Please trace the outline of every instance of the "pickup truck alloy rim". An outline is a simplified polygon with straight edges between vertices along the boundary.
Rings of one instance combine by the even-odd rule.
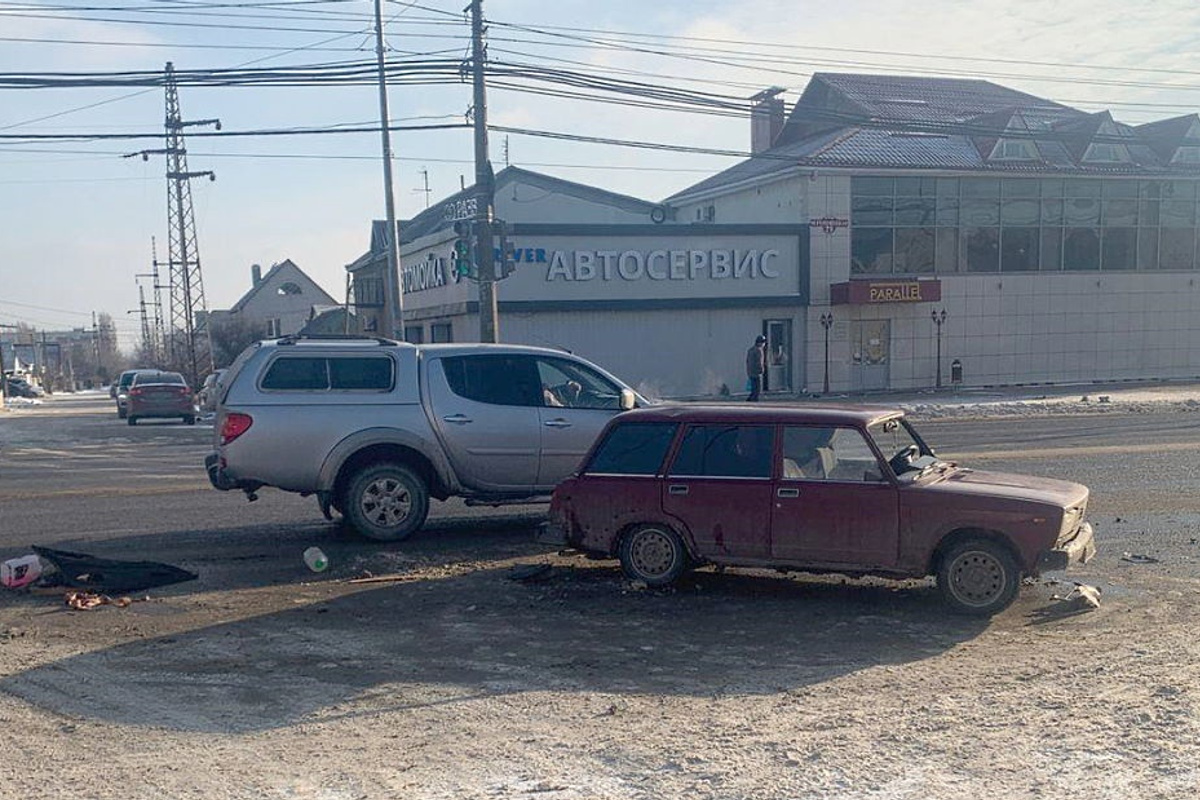
[[[973,606],[985,606],[993,602],[1004,593],[1006,581],[1006,571],[1003,564],[991,554],[978,550],[970,550],[959,555],[952,564],[949,571],[952,591],[963,603]]]
[[[669,536],[657,528],[648,528],[637,533],[630,546],[631,560],[638,571],[647,576],[654,577],[663,575],[670,571],[677,558],[674,543]]]
[[[408,489],[403,483],[393,478],[382,477],[370,484],[363,493],[361,499],[361,508],[365,517],[377,524],[385,526],[392,526],[400,524],[408,517],[412,508],[412,499]]]

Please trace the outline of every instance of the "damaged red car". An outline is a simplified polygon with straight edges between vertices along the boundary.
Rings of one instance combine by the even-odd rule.
[[[615,416],[576,472],[556,488],[541,540],[568,545],[595,555],[618,558],[627,576],[652,586],[668,585],[694,566],[709,564],[902,579],[935,576],[940,593],[955,611],[990,616],[1012,604],[1024,578],[1089,560],[1095,553],[1093,529],[1084,519],[1090,491],[1081,484],[1060,480],[974,470],[937,457],[899,409],[855,407],[681,406],[646,407]]]

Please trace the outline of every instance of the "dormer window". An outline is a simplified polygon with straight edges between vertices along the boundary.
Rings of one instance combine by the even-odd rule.
[[[1131,160],[1128,151],[1124,145],[1109,143],[1091,143],[1083,156],[1083,162],[1102,163],[1125,163]]]
[[[990,160],[1037,160],[1039,156],[1033,141],[1021,139],[999,139],[993,151]]]
[[[1171,160],[1172,164],[1200,164],[1200,147],[1190,146],[1185,146],[1177,149]]]

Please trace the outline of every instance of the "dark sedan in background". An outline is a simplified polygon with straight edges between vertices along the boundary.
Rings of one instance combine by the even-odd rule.
[[[193,394],[181,373],[158,371],[140,371],[134,377],[127,394],[126,413],[128,425],[136,425],[139,419],[180,417],[187,425],[195,424],[197,411]]]

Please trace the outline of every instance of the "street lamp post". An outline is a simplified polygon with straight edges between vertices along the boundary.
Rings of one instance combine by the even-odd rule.
[[[936,310],[931,311],[931,318],[936,327],[936,388],[942,388],[942,358],[941,354],[942,336],[942,327],[946,320],[948,315],[945,309],[941,309],[940,311]]]
[[[833,324],[834,320],[832,313],[822,313],[819,319],[824,331],[824,369],[823,394],[828,395],[830,390],[829,379],[829,331]]]

